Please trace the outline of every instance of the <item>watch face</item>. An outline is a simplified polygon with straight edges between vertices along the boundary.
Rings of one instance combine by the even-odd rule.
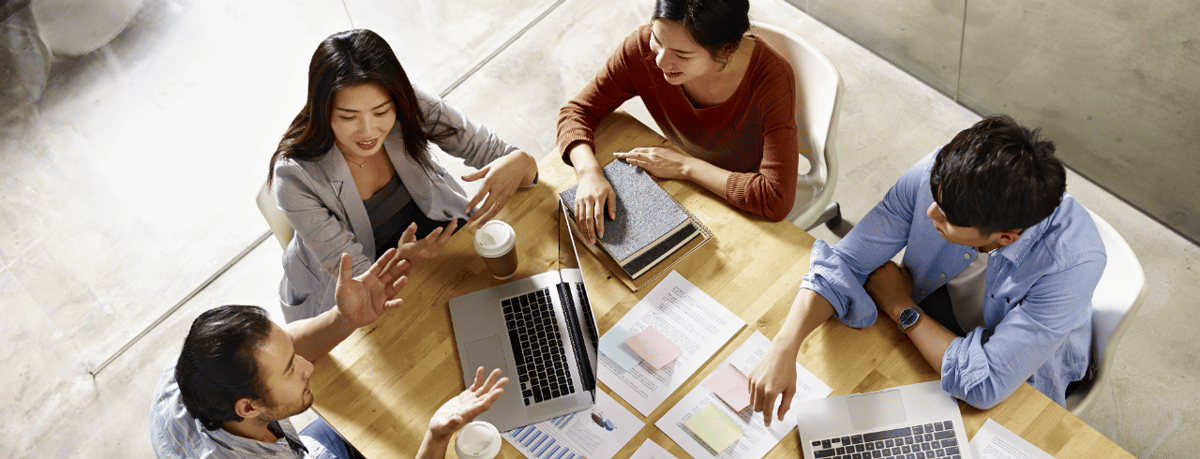
[[[913,325],[916,321],[920,314],[913,308],[907,308],[900,313],[899,319],[900,323],[906,328]]]

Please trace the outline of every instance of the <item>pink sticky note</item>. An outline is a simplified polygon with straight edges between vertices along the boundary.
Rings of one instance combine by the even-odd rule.
[[[725,364],[711,375],[704,385],[714,392],[719,398],[735,411],[741,411],[750,405],[750,394],[748,388],[748,380],[743,374],[730,364]]]
[[[625,341],[627,345],[654,369],[659,369],[670,363],[682,354],[682,350],[651,325],[641,332]]]

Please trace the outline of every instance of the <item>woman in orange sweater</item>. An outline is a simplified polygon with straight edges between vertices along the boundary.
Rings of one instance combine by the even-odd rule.
[[[795,79],[790,64],[761,39],[749,33],[748,0],[657,0],[650,22],[629,35],[590,84],[560,110],[556,140],[564,161],[575,168],[580,182],[574,209],[585,237],[591,242],[603,234],[604,215],[615,219],[615,195],[594,156],[594,128],[627,99],[639,96],[667,138],[679,148],[647,147],[616,155],[660,178],[690,180],[718,195],[737,208],[775,220],[785,219],[794,202],[799,154],[798,133],[794,115]]]

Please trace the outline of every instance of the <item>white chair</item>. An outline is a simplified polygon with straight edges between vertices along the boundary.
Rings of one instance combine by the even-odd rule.
[[[755,22],[750,31],[760,37],[791,63],[797,81],[795,113],[800,139],[800,152],[809,162],[808,170],[801,170],[797,180],[796,201],[787,219],[808,231],[823,222],[832,229],[841,224],[840,208],[833,198],[838,173],[834,142],[841,104],[841,98],[844,87],[841,76],[832,62],[809,42],[789,31],[771,25]]]
[[[55,55],[80,56],[96,50],[108,43],[125,29],[142,6],[143,0],[38,0],[32,2],[32,10],[42,39]]]
[[[279,209],[277,205],[268,183],[264,182],[256,197],[256,203],[260,211],[268,223],[272,232],[282,247],[286,248],[293,235],[293,228],[283,211]]]
[[[1101,278],[1093,294],[1092,337],[1092,363],[1088,377],[1067,399],[1067,409],[1077,416],[1081,416],[1095,405],[1097,398],[1096,388],[1101,387],[1111,368],[1117,345],[1129,326],[1130,320],[1141,306],[1146,293],[1144,272],[1136,255],[1120,234],[1100,216],[1089,210],[1100,234],[1107,254],[1107,262]]]

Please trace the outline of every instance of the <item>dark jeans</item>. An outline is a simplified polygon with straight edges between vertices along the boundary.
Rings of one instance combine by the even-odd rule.
[[[300,436],[311,457],[318,459],[358,459],[364,457],[358,451],[343,438],[323,419],[319,417],[300,432]]]

